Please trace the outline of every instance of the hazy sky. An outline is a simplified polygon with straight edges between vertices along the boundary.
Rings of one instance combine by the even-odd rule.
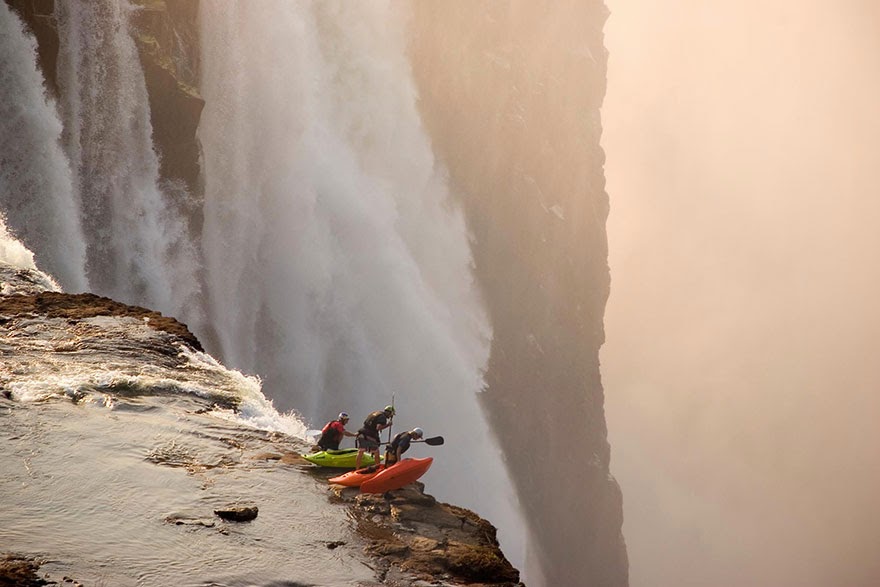
[[[730,586],[865,587],[880,584],[880,356],[880,3],[865,1],[770,0],[723,3],[692,0],[608,0],[611,15],[605,29],[609,58],[609,84],[603,114],[607,185],[611,203],[609,235],[612,288],[606,316],[607,342],[601,354],[614,473],[622,485],[632,587]]]

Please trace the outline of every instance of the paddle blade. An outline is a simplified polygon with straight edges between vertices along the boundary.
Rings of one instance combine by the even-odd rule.
[[[432,437],[424,439],[423,443],[424,442],[429,445],[435,446],[444,444],[444,438],[441,436],[435,436],[437,437]]]

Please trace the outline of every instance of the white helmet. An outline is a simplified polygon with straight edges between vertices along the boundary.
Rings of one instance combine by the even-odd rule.
[[[424,433],[422,429],[418,427],[415,427],[411,432],[411,434],[417,438],[422,438]]]

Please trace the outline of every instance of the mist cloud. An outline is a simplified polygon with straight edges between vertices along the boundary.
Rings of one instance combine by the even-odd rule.
[[[614,472],[623,487],[632,586],[790,586],[871,585],[880,583],[880,510],[875,501],[880,489],[876,452],[880,442],[880,361],[875,357],[880,326],[880,189],[880,85],[879,8],[866,2],[746,2],[727,5],[678,0],[665,3],[611,1],[605,40],[609,50],[609,88],[603,112],[607,186],[611,201],[609,235],[612,288],[606,319],[607,343],[601,353]]]

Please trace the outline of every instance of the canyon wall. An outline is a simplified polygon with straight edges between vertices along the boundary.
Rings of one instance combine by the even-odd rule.
[[[604,340],[603,317],[610,284],[605,223],[609,209],[604,180],[600,109],[605,94],[607,57],[603,42],[603,26],[608,14],[603,2],[474,3],[463,0],[442,3],[413,2],[411,50],[423,116],[441,163],[446,165],[465,206],[472,234],[477,276],[485,295],[494,334],[483,404],[504,449],[530,523],[548,585],[620,586],[628,584],[627,557],[622,534],[622,497],[617,483],[609,473],[610,449],[607,438],[598,352]]]

